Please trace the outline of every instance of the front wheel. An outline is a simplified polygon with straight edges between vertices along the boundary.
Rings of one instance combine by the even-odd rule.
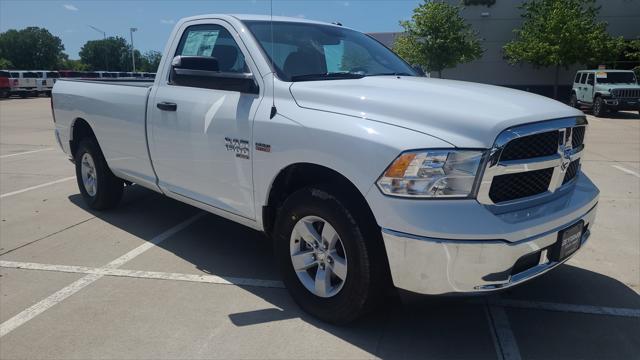
[[[597,97],[594,102],[593,109],[593,115],[597,117],[603,117],[606,111],[604,101],[601,97]]]
[[[573,92],[570,99],[569,106],[570,106],[574,108],[579,108],[579,107],[576,94],[574,93]]]
[[[292,297],[303,310],[327,322],[341,324],[351,322],[372,308],[380,297],[386,281],[383,270],[386,265],[376,239],[364,235],[373,233],[371,225],[367,221],[348,206],[348,198],[329,187],[316,186],[299,190],[288,198],[279,212],[274,234],[276,256],[283,276],[283,280]]]
[[[78,185],[83,198],[89,207],[96,210],[105,210],[116,206],[122,197],[124,182],[112,173],[107,164],[97,142],[94,139],[88,138],[81,141],[76,152],[75,158],[76,176]]]

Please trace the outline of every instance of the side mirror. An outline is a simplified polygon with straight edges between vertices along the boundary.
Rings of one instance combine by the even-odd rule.
[[[219,66],[218,61],[215,57],[197,56],[175,56],[172,61],[172,69],[176,70],[183,74],[193,71],[219,72]]]
[[[259,90],[252,73],[220,72],[218,60],[214,57],[200,56],[177,56],[172,59],[170,79],[169,83],[172,85],[214,89],[243,92],[242,93],[258,94]]]

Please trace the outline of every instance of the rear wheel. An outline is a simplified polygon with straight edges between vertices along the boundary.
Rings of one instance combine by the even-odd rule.
[[[606,109],[604,102],[604,101],[601,97],[597,97],[594,102],[593,107],[593,115],[597,117],[601,117],[605,115]]]
[[[375,242],[379,239],[370,238],[367,234],[372,234],[372,226],[348,205],[348,196],[325,186],[313,186],[297,191],[287,199],[279,212],[274,233],[276,255],[283,277],[284,282],[292,297],[303,310],[325,321],[340,324],[351,322],[374,307],[385,288],[386,280],[383,269],[386,265]]]
[[[102,210],[111,208],[116,206],[122,197],[124,182],[113,174],[109,168],[99,147],[95,139],[88,138],[81,141],[76,152],[75,158],[76,174],[78,186],[83,197],[88,206],[96,210]]]

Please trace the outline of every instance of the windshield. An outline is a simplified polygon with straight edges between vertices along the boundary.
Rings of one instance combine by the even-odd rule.
[[[596,75],[597,82],[600,84],[607,84],[628,83],[633,84],[637,83],[635,76],[633,72],[597,72]]]
[[[246,21],[245,23],[269,58],[273,63],[279,78],[286,81],[301,81],[352,78],[381,75],[397,75],[418,76],[414,69],[383,45],[365,34],[336,26],[303,23],[285,22],[273,22],[273,31],[269,21]],[[272,44],[272,32],[274,40]]]

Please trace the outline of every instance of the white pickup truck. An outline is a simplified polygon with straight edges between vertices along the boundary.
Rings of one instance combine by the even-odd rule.
[[[501,87],[420,77],[414,69],[370,36],[341,26],[291,18],[242,15],[204,15],[183,19],[173,28],[154,82],[62,80],[55,83],[52,100],[56,139],[75,165],[80,192],[91,207],[100,210],[116,206],[126,184],[134,183],[266,233],[274,240],[275,251],[285,285],[300,307],[320,318],[335,323],[349,322],[375,306],[389,289],[398,288],[421,294],[472,294],[504,289],[535,277],[563,263],[587,241],[594,221],[599,190],[579,169],[587,121],[580,111],[544,97]]]

